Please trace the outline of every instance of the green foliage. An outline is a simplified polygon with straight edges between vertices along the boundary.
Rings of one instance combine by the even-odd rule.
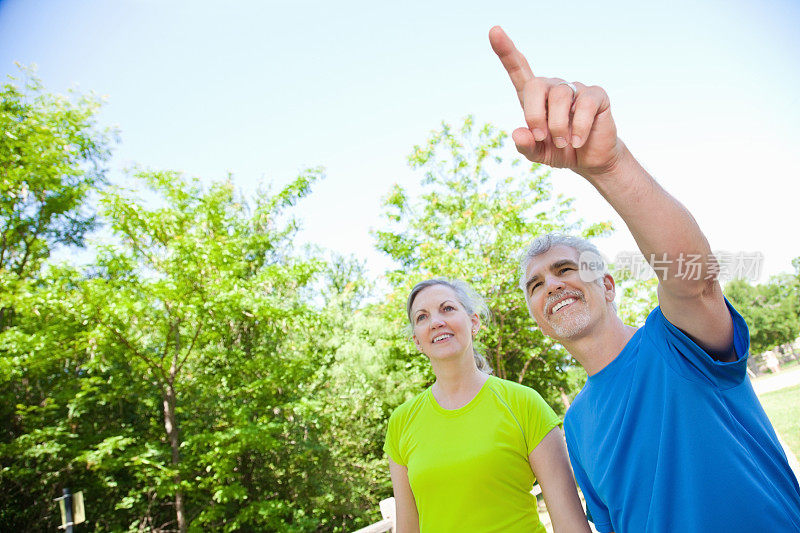
[[[90,192],[103,181],[104,169],[102,165],[111,154],[108,149],[111,131],[98,127],[96,118],[101,102],[96,96],[72,93],[70,98],[45,93],[39,80],[22,68],[22,88],[15,84],[18,79],[12,78],[0,88],[0,222],[0,270],[24,278],[33,273],[55,245],[82,245],[85,234],[94,225],[94,217],[85,211],[84,205]]]
[[[169,454],[158,441],[148,443],[163,450],[159,461],[152,461],[151,474],[164,489],[158,496],[184,497],[192,525],[232,530],[242,527],[272,529],[276,524],[308,521],[289,504],[305,491],[314,492],[305,469],[292,466],[318,444],[301,436],[317,432],[314,423],[301,417],[304,387],[325,354],[314,341],[321,325],[316,312],[306,304],[304,292],[321,265],[291,255],[292,221],[278,225],[283,210],[303,196],[321,173],[312,170],[272,197],[258,197],[252,210],[234,195],[231,183],[216,184],[206,192],[173,173],[147,172],[137,174],[161,200],[164,206],[149,207],[123,190],[113,190],[103,197],[104,214],[122,243],[101,253],[93,278],[81,285],[85,311],[98,326],[97,337],[123,359],[137,362],[132,378],[157,389],[163,407],[163,432],[158,440],[170,444]],[[150,483],[145,483],[125,501],[126,507],[151,521]],[[161,499],[162,514],[168,509],[168,500]],[[181,427],[174,437],[169,427]],[[264,506],[268,494],[273,502]],[[299,461],[306,468],[311,461]]]
[[[67,456],[82,443],[66,415],[68,403],[77,390],[80,358],[74,355],[85,349],[85,324],[64,311],[74,302],[69,293],[78,279],[74,272],[56,270],[42,274],[40,268],[55,246],[80,246],[95,219],[84,207],[93,190],[104,181],[104,163],[108,157],[111,131],[98,127],[96,119],[101,101],[93,95],[56,96],[44,92],[38,78],[21,68],[22,82],[12,77],[0,88],[0,275],[0,502],[0,530],[31,529],[18,524],[46,525],[59,474],[71,470]]]
[[[486,298],[495,320],[479,337],[496,375],[532,386],[552,403],[558,402],[570,387],[564,372],[572,363],[566,351],[542,335],[528,314],[523,295],[519,288],[516,258],[534,236],[551,231],[579,233],[586,237],[603,234],[611,229],[607,222],[586,227],[574,214],[570,198],[553,197],[548,174],[538,165],[523,164],[520,159],[505,162],[503,147],[507,135],[489,125],[477,127],[469,116],[457,131],[447,124],[433,134],[425,145],[415,147],[409,159],[410,166],[423,172],[421,199],[413,201],[402,187],[396,185],[385,200],[387,228],[375,233],[378,247],[398,263],[399,268],[387,275],[395,290],[386,303],[385,311],[399,330],[406,321],[404,314],[405,297],[414,283],[435,276],[464,279]],[[413,374],[432,378],[426,361],[417,354],[407,339],[397,339],[396,353]]]
[[[758,354],[780,345],[794,341],[800,334],[800,265],[800,261],[794,261],[796,270],[794,275],[785,274],[772,277],[767,284],[750,285],[746,280],[734,280],[726,284],[724,291],[726,296],[747,322],[750,331],[751,345],[751,353]]]
[[[615,268],[613,264],[611,269],[616,285],[618,308],[618,314],[624,323],[637,327],[642,325],[649,314],[658,304],[657,290],[658,280],[654,273],[650,277],[643,279],[637,276],[633,276],[630,270]]]
[[[345,301],[346,292],[325,289],[335,297],[324,310],[312,305],[313,287],[326,271],[331,280],[358,273],[341,261],[331,268],[293,252],[294,221],[289,211],[322,173],[312,169],[275,195],[260,194],[251,207],[234,195],[231,183],[215,184],[206,190],[172,172],[139,172],[132,178],[149,189],[147,202],[120,187],[110,189],[100,197],[104,215],[118,242],[101,249],[96,262],[83,273],[70,269],[51,269],[48,275],[5,298],[19,311],[20,322],[0,336],[12,415],[0,452],[6,504],[0,514],[4,530],[56,524],[51,501],[64,485],[83,489],[91,505],[96,530],[175,529],[178,501],[184,507],[187,529],[308,531],[323,528],[344,530],[370,507],[382,453],[373,438],[385,413],[381,406],[362,410],[372,429],[362,441],[350,409],[340,400],[355,384],[344,370],[349,361],[331,370],[351,341],[347,329],[356,303]],[[370,468],[352,473],[348,468],[362,457],[357,441],[371,454]],[[372,389],[358,390],[360,406],[371,405]],[[368,383],[372,374],[361,374],[360,383]]]

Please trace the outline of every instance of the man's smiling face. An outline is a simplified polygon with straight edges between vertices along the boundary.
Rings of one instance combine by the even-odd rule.
[[[604,311],[608,302],[606,296],[607,288],[597,283],[582,281],[580,274],[579,255],[576,249],[564,245],[555,245],[546,252],[533,258],[527,267],[525,293],[530,313],[541,329],[543,333],[557,340],[568,340],[581,336]]]

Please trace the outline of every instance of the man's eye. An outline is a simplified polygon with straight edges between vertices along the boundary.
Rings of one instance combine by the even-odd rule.
[[[531,286],[530,293],[532,294],[537,287],[541,285],[541,282],[537,282]]]
[[[573,270],[573,268],[571,267],[565,267],[560,270],[560,274],[563,274],[568,271]]]

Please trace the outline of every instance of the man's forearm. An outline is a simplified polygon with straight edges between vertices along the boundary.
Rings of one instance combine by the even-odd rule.
[[[692,295],[703,290],[714,277],[716,266],[708,242],[694,218],[684,206],[668,193],[650,176],[626,148],[612,167],[597,175],[583,175],[600,193],[619,214],[630,230],[641,252],[654,269],[664,287],[679,294]],[[690,273],[686,267],[689,260],[698,265]]]

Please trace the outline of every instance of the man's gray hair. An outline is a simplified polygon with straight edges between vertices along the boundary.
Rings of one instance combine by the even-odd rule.
[[[561,233],[548,233],[533,240],[521,257],[520,268],[519,286],[525,294],[526,302],[529,296],[526,291],[527,271],[532,260],[538,256],[547,253],[553,246],[564,245],[577,251],[579,256],[579,264],[581,279],[585,280],[591,279],[603,287],[605,275],[610,273],[606,262],[596,246],[586,239]],[[612,302],[613,307],[616,312],[617,306]]]

